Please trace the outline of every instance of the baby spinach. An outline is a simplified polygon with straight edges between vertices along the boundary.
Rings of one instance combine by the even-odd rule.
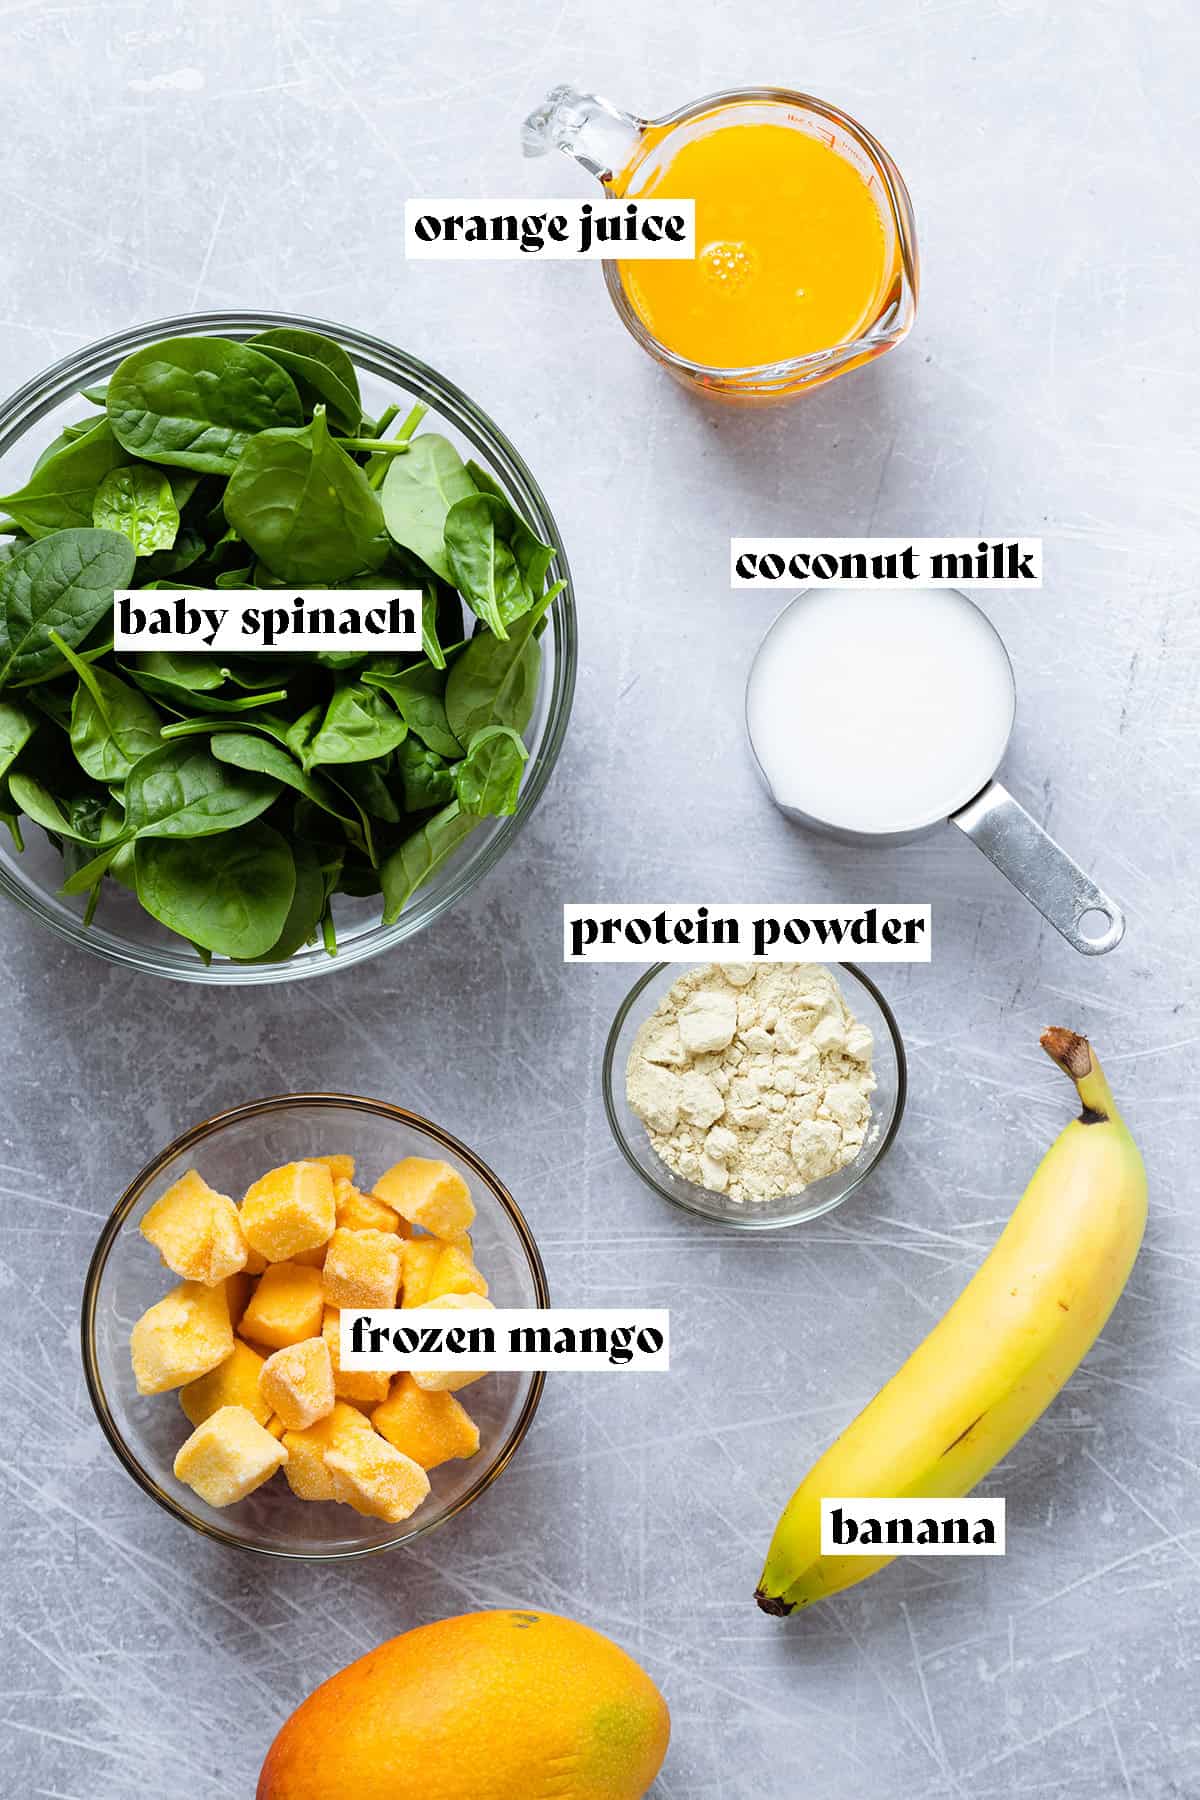
[[[23,488],[0,498],[0,506],[30,537],[37,538],[72,527],[92,526],[94,497],[109,473],[130,459],[113,434],[104,418],[81,438],[66,441],[38,465]]]
[[[144,909],[170,929],[206,950],[238,959],[253,959],[271,950],[288,923],[297,881],[293,854],[283,835],[264,823],[256,823],[232,830],[204,845],[189,839],[139,839],[134,856],[137,896]]]
[[[444,541],[446,518],[453,504],[476,494],[475,485],[453,445],[437,433],[424,433],[412,440],[408,454],[392,461],[382,483],[383,510],[389,534],[396,544],[410,551],[445,581],[453,580]]]
[[[320,779],[307,773],[283,747],[269,738],[242,731],[217,731],[210,740],[212,753],[219,761],[248,772],[259,774],[292,788],[318,807],[347,823],[354,823],[353,808],[339,801],[336,790]]]
[[[139,691],[102,668],[93,668],[80,660],[64,644],[63,653],[75,666],[80,681],[72,704],[69,733],[74,754],[84,772],[94,780],[110,786],[124,782],[137,762],[160,744],[161,719],[155,708]]]
[[[10,701],[0,701],[0,777],[1,779],[37,729],[37,716],[27,708]]]
[[[391,853],[382,865],[380,877],[384,901],[383,920],[385,924],[395,923],[410,897],[465,840],[478,822],[477,818],[463,811],[456,799],[431,818]]]
[[[549,590],[517,623],[505,641],[485,633],[472,638],[451,668],[444,695],[449,726],[459,743],[469,744],[475,733],[491,725],[507,725],[520,734],[528,727],[536,696],[541,654],[534,634],[557,592],[559,587]]]
[[[8,786],[12,798],[21,812],[53,835],[83,843],[96,844],[99,840],[98,831],[88,832],[75,822],[70,804],[61,800],[33,774],[14,769],[9,773]]]
[[[297,388],[287,371],[265,354],[233,340],[198,336],[169,339],[134,352],[117,367],[105,391],[108,419],[117,442],[132,454],[158,464],[231,475],[251,436],[274,427],[300,426],[304,416]]]
[[[277,962],[286,960],[314,939],[320,929],[327,904],[327,872],[316,851],[303,837],[294,836],[289,845],[294,865],[294,893],[280,936],[266,949],[253,957],[241,956],[238,960],[258,962]]]
[[[171,482],[163,473],[143,464],[117,467],[103,478],[92,500],[91,521],[97,528],[123,532],[130,540],[138,557],[173,549],[180,526],[179,508]]]
[[[392,666],[394,659],[378,658],[363,674],[364,683],[387,694],[397,711],[408,726],[430,749],[451,760],[459,760],[464,750],[449,726],[444,697],[446,679],[442,671],[425,662],[419,662],[401,670]]]
[[[386,756],[404,740],[409,729],[400,715],[379,692],[361,683],[352,683],[336,690],[324,716],[302,755],[303,767],[310,769],[321,764],[340,764],[373,761]]]
[[[297,430],[277,429],[262,432],[248,440],[225,492],[225,513],[231,525],[267,567],[285,583],[335,584],[383,561],[389,550],[379,498],[361,469],[329,433],[324,407],[318,407],[311,423]]]
[[[22,815],[41,827],[62,857],[63,893],[79,896],[87,924],[111,879],[133,889],[144,909],[203,956],[278,962],[315,940],[335,954],[334,897],[378,898],[389,922],[485,818],[517,807],[541,662],[537,637],[554,594],[543,594],[551,557],[493,476],[437,432],[421,433],[426,406],[388,404],[374,423],[363,415],[356,365],[341,345],[320,331],[280,326],[252,340],[176,337],[135,352],[84,398],[100,409],[70,420],[44,449],[25,484],[0,505],[0,818],[20,850]],[[421,592],[421,656],[345,652],[248,655],[113,652],[110,606],[114,589],[261,589],[264,597],[326,587]]]
[[[455,773],[446,759],[411,736],[396,752],[406,811],[415,813],[446,805],[456,794]]]
[[[453,780],[459,802],[465,812],[480,815],[502,815],[515,813],[524,767],[529,753],[523,741],[509,726],[498,725],[484,728],[472,738],[467,756],[453,771]]]
[[[323,334],[295,328],[276,328],[250,338],[249,344],[277,363],[290,374],[303,399],[326,405],[331,418],[349,434],[357,433],[362,423],[362,412],[357,373],[351,359],[341,346]]]
[[[276,781],[251,772],[236,770],[218,761],[202,744],[188,740],[164,744],[141,759],[134,767],[124,787],[127,836],[192,838],[225,832],[253,820],[266,811],[280,790]]]
[[[69,529],[41,538],[0,567],[0,687],[38,681],[59,667],[61,659],[50,635],[53,631],[71,646],[79,645],[111,610],[114,589],[128,587],[135,563],[133,547],[122,534],[90,529]]]

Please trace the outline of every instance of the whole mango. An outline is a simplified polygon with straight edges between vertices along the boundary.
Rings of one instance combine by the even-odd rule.
[[[669,1736],[669,1711],[657,1687],[637,1663],[605,1636],[568,1618],[530,1611],[482,1611],[426,1625],[390,1640],[327,1680],[293,1713],[272,1744],[259,1777],[256,1800],[492,1800],[642,1800],[664,1760]]]

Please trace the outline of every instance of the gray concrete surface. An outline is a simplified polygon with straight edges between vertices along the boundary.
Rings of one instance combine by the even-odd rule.
[[[14,909],[3,914],[0,1282],[4,1296],[1,1787],[21,1800],[229,1800],[250,1794],[266,1743],[301,1695],[347,1660],[408,1625],[479,1605],[548,1606],[608,1628],[662,1683],[675,1719],[662,1800],[1188,1800],[1200,1795],[1196,1052],[1200,1031],[1195,945],[1197,550],[1195,148],[1196,13],[1186,0],[847,4],[463,5],[2,0],[0,384],[7,391],[74,346],[140,318],[237,303],[304,310],[378,331],[441,367],[490,409],[545,482],[578,575],[583,662],[574,722],[554,786],[510,860],[462,907],[401,954],[303,986],[237,994],[132,978],[64,947]],[[154,1508],[119,1469],[92,1419],[75,1348],[82,1275],[102,1218],[129,1177],[171,1134],[217,1108],[264,1092],[323,1086],[379,1094],[431,1113],[489,1157],[529,1213],[559,1301],[672,1306],[676,1365],[666,1381],[558,1377],[509,1475],[472,1512],[416,1549],[353,1568],[282,1568],[205,1545]],[[759,418],[707,411],[663,378],[620,330],[595,269],[564,265],[404,266],[400,232],[407,193],[572,192],[574,170],[521,164],[516,131],[527,106],[565,77],[652,112],[738,79],[790,82],[844,103],[893,149],[915,192],[926,266],[920,325],[903,351],[787,412]],[[645,897],[933,899],[938,942],[932,967],[882,972],[911,1053],[911,1110],[890,1163],[837,1219],[756,1242],[670,1215],[618,1159],[598,1101],[599,1053],[625,974],[561,967],[560,900]],[[1044,593],[988,598],[1018,667],[1022,709],[1006,770],[1012,786],[1129,908],[1126,946],[1096,963],[1075,956],[956,833],[876,856],[806,840],[766,805],[744,756],[738,715],[745,667],[774,601],[727,591],[727,537],[750,532],[1041,532],[1050,570]],[[1093,1033],[1148,1154],[1153,1220],[1128,1292],[1080,1375],[988,1484],[1010,1502],[1008,1558],[898,1566],[789,1628],[758,1614],[750,1597],[773,1519],[797,1476],[937,1317],[993,1240],[1069,1102],[1035,1039],[1053,1021]]]

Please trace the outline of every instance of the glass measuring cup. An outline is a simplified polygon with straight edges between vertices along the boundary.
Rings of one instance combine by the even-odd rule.
[[[1117,947],[1126,926],[1120,909],[993,776],[1007,748],[1015,718],[1017,684],[1001,635],[977,606],[957,589],[804,589],[778,616],[759,645],[747,682],[746,721],[751,750],[767,790],[785,815],[843,842],[883,845],[910,842],[947,820],[965,833],[1077,951],[1095,956]]]
[[[912,204],[898,168],[876,139],[844,111],[809,95],[776,87],[751,87],[714,93],[653,121],[625,113],[604,99],[562,84],[523,123],[523,144],[526,156],[540,156],[551,148],[562,149],[602,183],[610,197],[637,198],[690,144],[733,125],[782,125],[821,143],[859,175],[874,204],[882,234],[882,260],[876,292],[861,318],[843,339],[770,361],[723,367],[682,354],[654,334],[633,301],[619,261],[603,262],[608,293],[623,323],[642,347],[682,382],[723,398],[758,404],[787,399],[877,357],[901,341],[915,321],[920,273]],[[698,192],[697,200],[697,252],[704,251],[704,196]]]

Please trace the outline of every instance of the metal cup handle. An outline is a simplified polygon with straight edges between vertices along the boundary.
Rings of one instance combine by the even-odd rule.
[[[1125,918],[1119,906],[1094,882],[998,781],[992,781],[971,801],[950,818],[1077,951],[1089,955],[1103,954],[1117,947],[1125,932]],[[1080,926],[1087,915],[1098,915],[1105,921],[1102,930],[1086,935]]]

